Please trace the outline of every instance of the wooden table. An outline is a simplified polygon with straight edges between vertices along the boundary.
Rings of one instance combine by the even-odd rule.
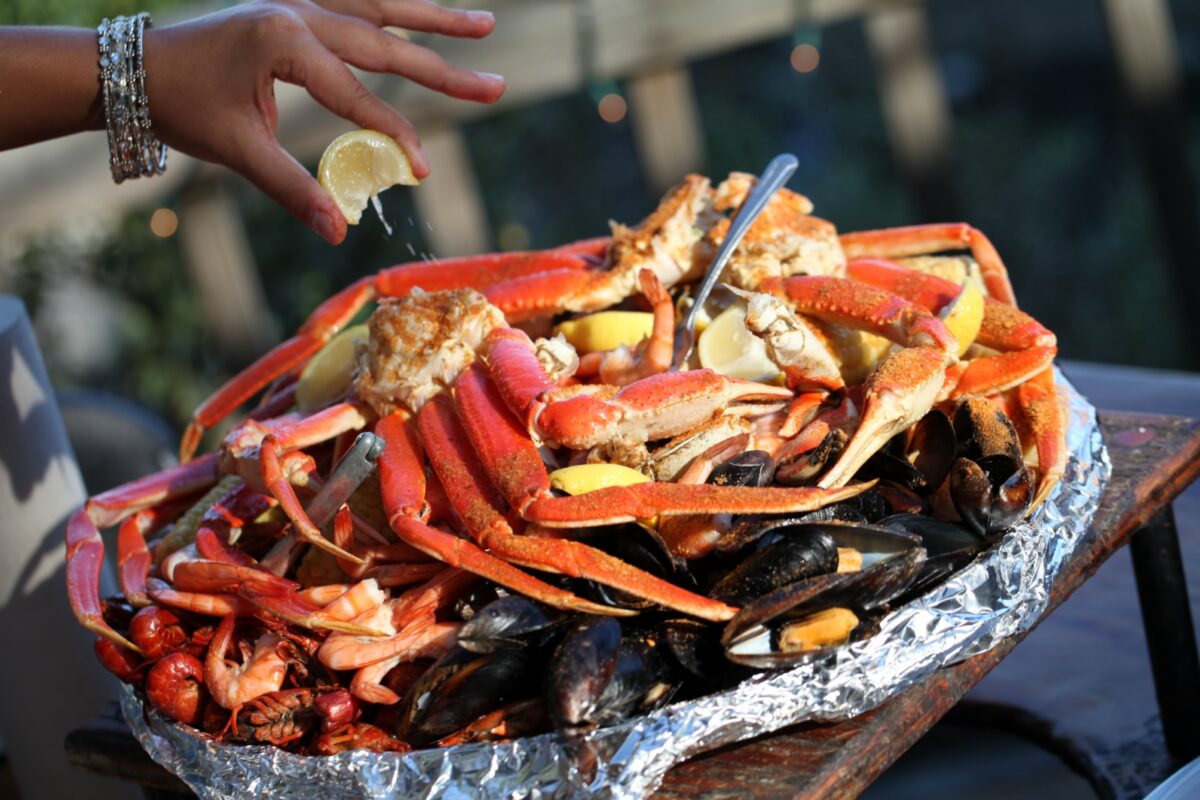
[[[1131,541],[1166,738],[1172,753],[1147,756],[1146,769],[1159,771],[1159,781],[1179,762],[1200,754],[1200,673],[1170,502],[1200,474],[1200,421],[1186,418],[1111,412],[1100,415],[1114,470],[1092,527],[1052,590],[1048,614],[1089,578],[1110,555]],[[658,798],[723,797],[855,797],[950,710],[1028,634],[1010,638],[987,653],[942,670],[871,712],[838,724],[806,724],[706,754],[668,772]],[[110,712],[69,735],[65,743],[72,763],[98,773],[137,781],[151,798],[190,794],[180,781],[152,762],[129,733],[114,706]],[[1016,717],[1040,714],[1030,698],[1008,697],[1007,710]],[[1060,748],[1081,769],[1088,767],[1087,753],[1072,750],[1075,745],[1065,741]],[[1092,780],[1104,796],[1119,796],[1120,788]]]

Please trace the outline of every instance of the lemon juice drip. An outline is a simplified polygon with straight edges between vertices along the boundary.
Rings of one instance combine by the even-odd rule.
[[[370,199],[372,206],[380,221],[384,227],[387,234],[390,238],[393,232],[392,226],[387,222],[383,215],[381,203],[377,194],[373,194]]]

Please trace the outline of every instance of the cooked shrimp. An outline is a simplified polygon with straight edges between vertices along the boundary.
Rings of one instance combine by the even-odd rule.
[[[281,689],[288,668],[286,659],[281,653],[282,638],[269,633],[259,637],[252,649],[245,643],[241,643],[243,663],[239,664],[224,657],[233,639],[236,617],[231,614],[222,620],[210,645],[205,663],[205,683],[214,700],[224,708],[233,710],[262,695]]]

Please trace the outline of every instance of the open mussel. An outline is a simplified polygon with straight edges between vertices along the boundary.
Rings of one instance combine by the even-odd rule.
[[[409,689],[401,703],[397,735],[416,746],[428,745],[458,731],[487,713],[511,701],[525,697],[532,693],[533,660],[525,650],[509,649],[483,654],[472,653],[460,647],[455,647],[426,670]]]
[[[766,535],[771,537],[769,542],[745,558],[719,580],[709,592],[709,596],[733,605],[741,605],[786,584],[824,573],[836,571],[838,564],[838,551],[831,536],[818,525],[780,525],[772,527]]]
[[[873,635],[889,603],[906,591],[918,573],[926,555],[916,536],[875,526],[829,524],[825,529],[840,548],[862,553],[861,570],[827,573],[789,583],[745,604],[726,627],[722,639],[728,659],[736,663],[759,668],[784,668],[830,653],[835,647]]]

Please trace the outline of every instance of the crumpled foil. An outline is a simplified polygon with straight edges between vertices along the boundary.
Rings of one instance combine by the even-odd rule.
[[[1111,468],[1093,408],[1059,375],[1057,380],[1069,399],[1068,445],[1071,455],[1064,479],[1031,520],[1017,526],[984,555],[927,595],[887,615],[878,636],[841,648],[834,656],[784,672],[758,674],[732,689],[682,703],[582,736],[585,746],[552,733],[503,744],[475,744],[406,754],[350,752],[330,757],[302,757],[270,747],[224,745],[208,740],[147,707],[129,686],[124,687],[121,707],[136,736],[153,759],[180,777],[203,799],[317,795],[327,800],[350,798],[448,797],[453,798],[644,797],[654,790],[670,767],[701,752],[804,721],[845,719],[865,712],[945,666],[989,650],[1003,639],[1032,627],[1046,609],[1050,587],[1087,531]],[[592,757],[580,760],[571,755],[589,751]]]

